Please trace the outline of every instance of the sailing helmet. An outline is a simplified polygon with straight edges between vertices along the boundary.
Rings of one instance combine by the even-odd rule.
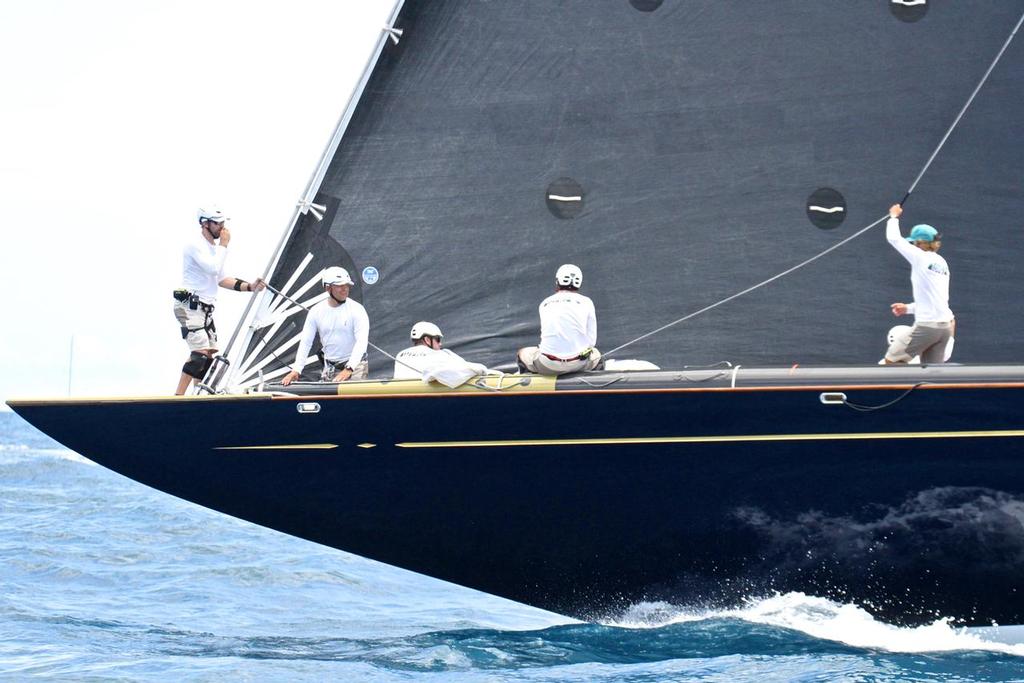
[[[420,321],[415,324],[411,329],[410,334],[410,338],[415,341],[420,339],[425,336],[435,337],[440,339],[444,336],[438,326],[430,322]]]
[[[338,266],[333,266],[324,269],[322,273],[322,282],[324,287],[332,285],[353,285],[354,283],[350,277],[346,269]]]
[[[582,284],[583,277],[581,269],[577,266],[572,264],[564,264],[557,269],[556,274],[556,283],[560,286],[570,286],[578,289]]]
[[[224,223],[227,219],[223,212],[216,205],[207,205],[198,209],[197,213],[198,221],[201,223],[205,221],[210,221],[218,223]]]
[[[912,327],[905,325],[896,325],[889,330],[887,337],[888,344],[891,346],[894,342],[898,341],[905,345],[909,343],[912,330]]]

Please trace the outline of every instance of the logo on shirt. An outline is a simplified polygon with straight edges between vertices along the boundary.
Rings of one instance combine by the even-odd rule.
[[[363,281],[367,284],[371,285],[377,282],[379,278],[379,272],[377,268],[372,266],[367,266],[362,270],[361,274]]]
[[[949,274],[948,268],[942,264],[938,263],[930,263],[928,266],[928,270],[937,274],[945,276],[948,276]]]

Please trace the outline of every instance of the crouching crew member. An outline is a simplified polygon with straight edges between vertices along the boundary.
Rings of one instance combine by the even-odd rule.
[[[546,375],[559,375],[599,368],[602,354],[595,348],[597,333],[596,316],[594,304],[590,298],[579,293],[583,278],[581,268],[571,264],[565,264],[558,268],[555,278],[556,292],[542,301],[539,307],[541,330],[541,339],[538,347],[526,347],[519,350],[517,358],[520,369]]]
[[[911,264],[912,304],[898,302],[891,304],[890,308],[895,316],[914,314],[915,321],[907,344],[901,344],[898,340],[891,344],[885,356],[885,364],[904,364],[920,355],[920,362],[925,364],[942,363],[947,360],[946,352],[948,343],[953,333],[953,314],[949,306],[950,270],[944,258],[937,253],[941,245],[941,238],[936,229],[928,225],[916,225],[906,239],[901,236],[899,220],[903,208],[898,203],[890,208],[886,231],[886,240]]]
[[[315,336],[319,335],[324,357],[321,382],[340,382],[352,379],[364,379],[368,376],[367,350],[368,346],[369,322],[365,308],[358,302],[349,297],[350,286],[354,283],[344,268],[335,266],[327,268],[322,273],[322,284],[329,296],[313,307],[307,315],[300,340],[295,363],[292,370],[281,381],[286,386],[299,377],[305,364]]]
[[[455,371],[465,370],[474,374],[484,374],[488,369],[483,365],[469,362],[448,349],[442,349],[443,334],[437,325],[430,322],[422,321],[415,324],[409,334],[414,345],[399,352],[395,358],[394,379],[422,379],[425,373],[441,372],[446,370]]]
[[[224,277],[223,270],[232,233],[225,225],[226,217],[217,207],[199,208],[198,217],[201,231],[188,242],[183,250],[183,270],[182,287],[174,291],[174,314],[190,352],[190,357],[183,366],[175,395],[183,395],[191,382],[201,380],[205,375],[218,348],[217,336],[213,316],[218,286],[245,292],[258,292],[266,287],[262,279],[250,282],[234,277]]]

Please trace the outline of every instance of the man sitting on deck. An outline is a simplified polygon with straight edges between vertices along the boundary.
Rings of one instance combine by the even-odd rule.
[[[442,348],[443,334],[437,325],[426,321],[415,323],[409,334],[414,345],[399,352],[395,358],[394,379],[421,379],[425,381],[436,380],[450,387],[459,386],[471,377],[487,373],[487,367],[481,364],[468,362],[450,350]]]
[[[591,299],[579,293],[583,278],[581,269],[574,264],[564,264],[556,272],[556,292],[540,303],[541,338],[539,346],[521,348],[516,357],[521,370],[546,375],[558,375],[596,369],[601,361],[601,353],[595,348],[597,333],[595,308]]]

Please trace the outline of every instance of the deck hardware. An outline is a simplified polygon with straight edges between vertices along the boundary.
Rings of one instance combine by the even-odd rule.
[[[301,402],[297,404],[297,411],[301,414],[315,414],[320,412],[320,404],[315,402]]]
[[[841,392],[822,392],[819,397],[820,402],[825,405],[844,405],[847,400],[846,394]]]

